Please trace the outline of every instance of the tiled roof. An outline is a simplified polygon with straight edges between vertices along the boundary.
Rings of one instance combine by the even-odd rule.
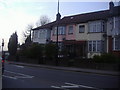
[[[55,25],[55,23],[56,21],[49,23],[39,27],[32,29],[33,30],[45,29],[50,28],[54,25]]]
[[[60,25],[75,24],[82,23],[90,21],[99,20],[104,20],[112,16],[116,16],[120,15],[120,6],[115,6],[117,7],[114,7],[112,12],[114,13],[109,12],[111,11],[110,10],[106,10],[94,12],[87,13],[75,15],[63,17],[59,22],[59,26]],[[46,28],[50,28],[58,24],[56,24],[56,21],[55,21],[50,23],[49,23],[45,25],[38,27],[32,30],[36,30]]]

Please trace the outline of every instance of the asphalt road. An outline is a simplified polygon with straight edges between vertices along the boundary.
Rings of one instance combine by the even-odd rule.
[[[53,88],[64,89],[68,88],[70,90],[75,88],[78,89],[83,88],[87,89],[100,90],[98,89],[106,90],[106,88],[118,88],[119,86],[119,77],[117,76],[106,75],[102,75],[90,73],[76,72],[60,70],[48,69],[47,68],[31,67],[24,66],[9,64],[5,64],[5,71],[3,75],[2,81],[3,88]]]

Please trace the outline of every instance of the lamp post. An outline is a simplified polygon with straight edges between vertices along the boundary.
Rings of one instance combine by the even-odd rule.
[[[58,42],[58,19],[57,22],[57,30],[56,35],[57,33],[56,40],[56,66],[58,66],[58,53],[59,49]]]
[[[58,35],[59,23],[61,16],[59,12],[59,0],[58,1],[58,11],[56,19],[57,32],[55,33],[57,34],[56,37],[56,66],[58,66],[58,54],[59,50],[58,39]]]

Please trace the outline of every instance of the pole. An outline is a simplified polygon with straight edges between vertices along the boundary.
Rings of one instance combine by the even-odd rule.
[[[2,39],[2,58],[4,54],[3,53],[4,41],[4,39]]]
[[[56,20],[57,28],[57,30],[56,35],[57,33],[56,38],[56,66],[58,66],[58,54],[59,50],[58,41],[58,29],[60,17],[59,10],[59,0],[58,1],[58,12]]]
[[[57,37],[56,40],[57,38],[56,43],[56,66],[58,66],[58,48],[59,50],[58,43],[58,19],[57,21],[57,30],[56,35],[57,33]]]

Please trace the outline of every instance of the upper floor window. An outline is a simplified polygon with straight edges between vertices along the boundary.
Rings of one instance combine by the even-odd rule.
[[[79,33],[84,33],[85,31],[85,25],[80,25],[79,28]]]
[[[57,33],[57,27],[54,27],[53,30],[53,35],[56,35]]]
[[[58,29],[58,35],[64,35],[65,33],[65,27],[64,26],[60,26]]]
[[[104,30],[104,22],[102,21],[92,21],[94,22],[89,22],[89,32],[103,32]]]
[[[72,25],[68,27],[68,34],[73,34],[73,26]]]
[[[118,36],[117,38],[116,36],[113,40],[113,46],[114,50],[120,50],[120,37]]]
[[[46,33],[47,33],[45,29],[41,30],[39,30],[39,38],[42,39],[46,38]]]
[[[114,29],[115,27],[114,31],[115,30],[117,35],[120,34],[120,17],[115,17],[114,20]]]
[[[64,26],[59,26],[58,29],[58,35],[64,35],[66,30]],[[54,27],[53,31],[53,35],[57,35],[57,27]]]

